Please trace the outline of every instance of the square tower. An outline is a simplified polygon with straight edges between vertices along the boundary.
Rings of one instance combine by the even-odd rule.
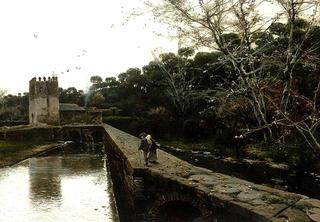
[[[35,77],[29,81],[29,124],[44,123],[54,125],[59,125],[59,100],[58,81],[57,77],[49,77],[47,80],[44,76],[43,78],[39,77],[37,80]]]

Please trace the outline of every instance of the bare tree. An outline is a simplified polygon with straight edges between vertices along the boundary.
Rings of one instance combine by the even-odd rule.
[[[283,69],[284,87],[282,95],[281,104],[281,109],[283,112],[287,112],[288,105],[290,98],[290,94],[292,86],[293,76],[293,72],[297,63],[301,57],[305,56],[302,47],[310,32],[312,25],[318,24],[319,1],[313,0],[277,0],[283,10],[284,15],[287,20],[288,27],[289,31],[287,51],[286,49],[285,54],[285,61]],[[304,13],[309,13],[308,23],[307,29],[304,34],[304,35],[298,43],[294,42],[294,31],[296,22],[299,17],[303,17]]]
[[[295,94],[291,95],[295,100],[299,107],[299,108],[305,110],[302,114],[283,112],[282,109],[276,101],[273,98],[266,96],[267,101],[272,105],[275,111],[274,112],[273,121],[268,124],[268,127],[282,128],[286,131],[278,139],[278,143],[282,143],[287,136],[289,136],[291,131],[295,131],[299,133],[314,155],[320,160],[320,138],[318,137],[319,133],[318,132],[320,124],[320,106],[319,102],[320,88],[320,78],[314,91],[314,95],[311,99],[303,95]],[[253,129],[247,129],[240,135],[242,139],[245,136],[261,130],[265,127],[267,127],[267,125]]]
[[[257,10],[259,3],[253,0],[243,0],[239,1],[225,0],[201,1],[184,1],[166,0],[161,3],[155,4],[148,2],[147,5],[152,8],[155,16],[160,18],[171,26],[179,30],[181,36],[195,43],[196,46],[202,46],[222,52],[224,56],[223,63],[230,63],[238,76],[238,81],[232,85],[236,88],[232,92],[242,93],[248,98],[252,107],[259,126],[267,125],[266,110],[264,98],[261,91],[261,82],[258,75],[263,69],[264,65],[256,66],[255,61],[254,49],[252,46],[252,35],[257,32],[262,31],[264,28]],[[239,33],[240,43],[235,46],[225,38],[225,33],[235,32]],[[267,138],[272,138],[272,133],[271,129],[267,127],[265,133]]]
[[[186,42],[196,47],[203,47],[219,51],[224,55],[220,62],[224,64],[230,64],[237,77],[237,81],[230,84],[228,96],[241,95],[248,100],[252,107],[258,125],[257,130],[263,130],[266,139],[272,139],[274,124],[280,124],[286,127],[295,127],[314,151],[320,153],[319,141],[315,138],[314,133],[319,124],[319,117],[316,108],[308,117],[297,119],[291,117],[288,108],[291,100],[306,97],[293,92],[294,75],[297,64],[302,63],[307,65],[314,64],[317,59],[311,55],[318,47],[318,45],[312,45],[306,49],[305,43],[309,36],[313,26],[318,24],[320,2],[316,0],[276,0],[268,1],[279,7],[279,12],[271,19],[264,18],[259,11],[259,7],[265,1],[249,0],[171,0],[149,1],[145,4],[152,10],[154,17],[179,32],[179,36]],[[287,43],[284,49],[276,50],[272,53],[265,53],[278,37],[271,35],[271,40],[260,47],[256,47],[255,36],[260,33],[267,33],[276,22],[287,22]],[[294,34],[296,23],[302,17],[308,23],[301,37],[297,40]],[[278,98],[270,98],[270,88],[276,85],[283,89]],[[264,78],[270,70],[270,66],[277,66],[280,73],[276,73],[278,78]],[[227,34],[235,32],[239,34],[239,43],[235,44],[226,38]],[[318,87],[314,96],[308,103],[317,104]],[[267,118],[274,113],[268,113],[268,108],[280,114],[273,119]],[[267,107],[269,103],[272,108]],[[248,130],[251,132],[256,130]]]

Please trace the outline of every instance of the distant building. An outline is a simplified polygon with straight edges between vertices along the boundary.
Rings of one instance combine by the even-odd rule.
[[[64,103],[60,103],[60,124],[64,125],[67,124],[97,124],[102,123],[102,112],[100,109],[96,109],[90,108],[87,109],[76,104]]]
[[[29,120],[30,124],[34,124],[41,123],[52,125],[67,124],[97,124],[102,123],[102,111],[98,109],[92,108],[88,109],[81,107],[76,104],[63,103],[59,103],[58,79],[57,77],[47,78],[43,77],[38,79],[34,78],[30,80],[29,85]]]

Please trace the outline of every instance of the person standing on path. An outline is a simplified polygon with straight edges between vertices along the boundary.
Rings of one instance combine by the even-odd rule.
[[[154,163],[158,163],[157,153],[157,149],[158,147],[155,140],[151,135],[147,135],[147,137],[146,137],[150,146],[149,149],[149,159],[148,157],[149,162]]]
[[[148,135],[147,134],[143,132],[144,133],[139,134],[141,140],[140,143],[139,150],[142,150],[143,152],[145,165],[148,166],[149,160],[150,143],[149,143],[147,138],[146,138]],[[149,134],[150,138],[151,136]]]

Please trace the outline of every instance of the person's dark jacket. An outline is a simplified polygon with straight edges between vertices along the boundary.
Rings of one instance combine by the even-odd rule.
[[[139,150],[148,151],[149,149],[149,144],[146,138],[142,139],[141,140],[141,144],[140,142]]]
[[[150,150],[156,150],[158,147],[155,141],[153,140],[152,139],[152,143],[150,147]]]

